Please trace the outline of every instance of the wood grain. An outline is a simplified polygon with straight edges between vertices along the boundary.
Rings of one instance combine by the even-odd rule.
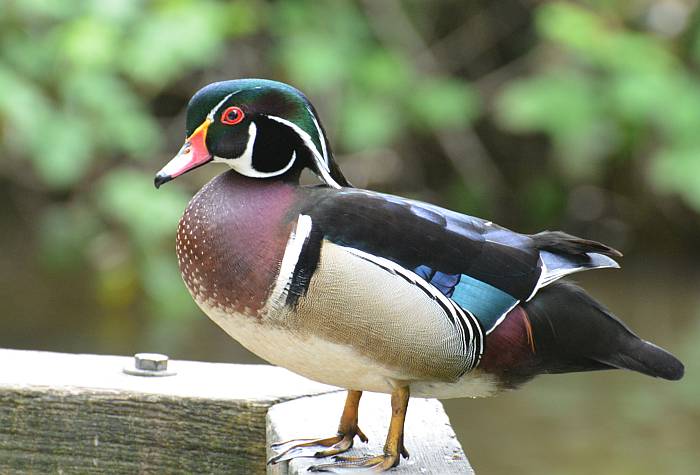
[[[125,375],[121,369],[132,364],[132,358],[107,356],[79,355],[7,350],[0,350],[0,473],[75,473],[146,474],[213,473],[252,474],[265,472],[265,414],[272,404],[300,396],[336,390],[307,380],[282,369],[264,365],[235,365],[173,361],[169,367],[178,373],[174,376],[151,378]]]
[[[168,369],[175,372],[175,376],[157,377],[130,376],[121,371],[134,363],[131,357],[81,355],[0,349],[0,474],[189,474],[193,473],[262,474],[266,472],[266,447],[270,441],[307,436],[328,436],[335,432],[345,396],[345,391],[310,381],[280,368],[264,365],[240,365],[171,361]],[[394,472],[447,474],[472,472],[440,403],[433,400],[411,399],[406,428],[406,445],[412,456]],[[380,452],[386,433],[390,412],[388,396],[365,393],[360,406],[360,425],[370,438],[370,445],[359,444],[361,453]],[[306,459],[292,462],[287,472],[287,463],[270,468],[275,473],[300,473],[313,462]]]

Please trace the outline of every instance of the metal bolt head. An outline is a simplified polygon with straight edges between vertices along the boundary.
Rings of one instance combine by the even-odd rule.
[[[154,353],[136,353],[134,357],[133,367],[128,367],[123,369],[124,373],[137,376],[167,376],[174,375],[175,372],[167,370],[168,366],[168,356],[166,355]]]
[[[155,371],[163,371],[167,370],[168,362],[168,356],[166,355],[154,353],[137,353],[134,357],[135,368],[140,370]]]

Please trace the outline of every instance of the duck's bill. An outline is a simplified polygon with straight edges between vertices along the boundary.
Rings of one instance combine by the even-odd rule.
[[[186,141],[176,156],[167,163],[156,175],[154,181],[155,188],[159,188],[162,184],[166,183],[183,174],[207,163],[213,158],[206,145],[206,135],[210,120],[205,120]]]

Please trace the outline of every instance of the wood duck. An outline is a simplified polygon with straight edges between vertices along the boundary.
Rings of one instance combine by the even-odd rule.
[[[320,120],[309,100],[292,86],[270,80],[246,79],[212,83],[195,94],[187,107],[187,140],[179,152],[155,177],[156,187],[209,162],[225,163],[232,169],[212,179],[191,200],[179,223],[176,249],[183,280],[198,306],[231,336],[261,358],[317,381],[349,389],[337,435],[325,439],[290,441],[273,446],[278,452],[270,464],[300,456],[323,457],[347,452],[356,436],[367,441],[357,422],[361,391],[391,393],[392,414],[383,454],[357,458],[338,456],[331,462],[313,466],[315,471],[358,470],[384,471],[398,465],[401,457],[409,457],[403,442],[403,425],[410,396],[443,398],[488,396],[518,386],[537,375],[620,368],[670,380],[682,378],[684,365],[668,352],[644,340],[581,289],[558,279],[586,269],[616,268],[619,252],[605,245],[559,232],[546,231],[531,235],[516,233],[488,221],[417,201],[352,187],[337,166]],[[317,175],[322,185],[301,186],[298,178],[305,167]]]

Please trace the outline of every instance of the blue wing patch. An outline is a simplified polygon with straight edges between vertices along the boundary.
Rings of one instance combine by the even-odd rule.
[[[464,274],[447,274],[434,270],[422,264],[413,271],[429,282],[446,296],[454,301],[463,308],[471,312],[480,322],[487,333],[494,329],[500,322],[501,317],[518,303],[517,299],[497,288],[479,280]]]

